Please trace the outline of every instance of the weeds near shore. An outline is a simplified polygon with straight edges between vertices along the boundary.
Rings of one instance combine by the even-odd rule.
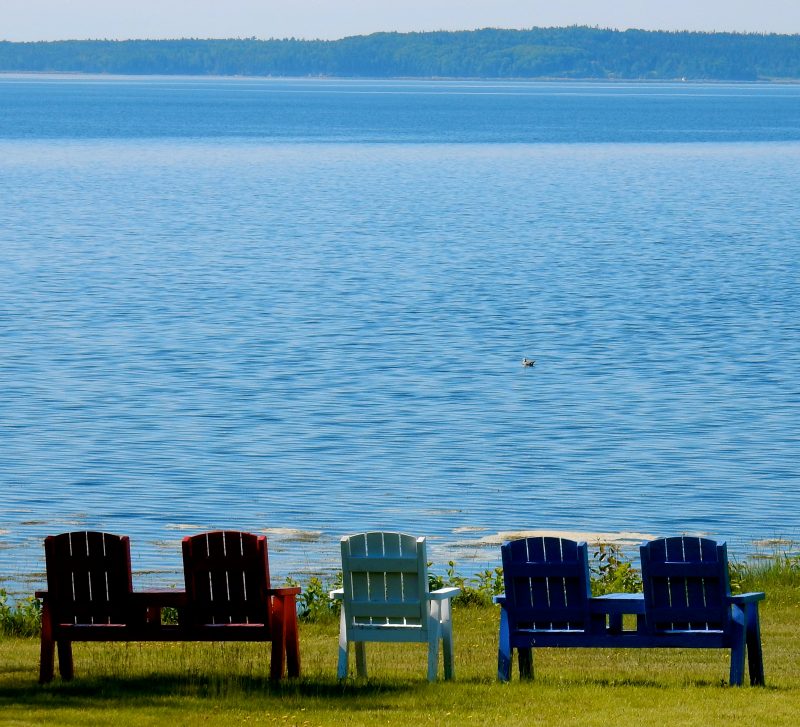
[[[795,601],[800,593],[800,553],[774,552],[749,561],[732,561],[729,566],[732,593],[740,593],[752,591],[765,591],[769,599],[781,602]]]
[[[755,590],[767,591],[769,598],[781,601],[796,598],[800,590],[800,554],[794,553],[774,552],[753,560],[731,562],[729,567],[732,592],[737,593]],[[593,595],[621,592],[635,593],[642,590],[641,573],[632,560],[617,544],[597,544],[590,562]],[[444,575],[429,573],[429,586],[431,590],[452,586],[461,589],[461,594],[453,600],[456,607],[484,607],[491,605],[493,597],[504,592],[502,567],[489,568],[469,576],[460,575],[455,562],[450,560]],[[315,575],[304,582],[291,578],[286,578],[285,585],[303,587],[297,602],[299,620],[308,623],[324,623],[338,618],[341,602],[330,599],[329,592],[342,587],[342,573],[340,572],[325,580]],[[41,626],[41,602],[32,596],[12,604],[6,591],[0,589],[0,637],[38,636]],[[165,622],[175,623],[178,617],[172,608],[163,615]]]
[[[635,568],[632,562],[624,553],[619,545],[612,543],[600,543],[592,554],[592,559],[590,563],[592,594],[598,596],[613,593],[636,593],[642,591],[642,580],[640,570]]]
[[[9,598],[6,590],[0,589],[0,635],[17,637],[38,636],[41,629],[41,602],[32,596],[18,602],[14,605],[9,604]]]
[[[322,622],[338,618],[341,605],[341,601],[331,599],[329,595],[331,591],[336,590],[342,587],[342,574],[340,570],[334,577],[323,582],[321,578],[313,576],[304,584],[290,577],[286,579],[285,585],[291,587],[301,587],[302,589],[297,601],[298,617],[301,621],[313,623]]]

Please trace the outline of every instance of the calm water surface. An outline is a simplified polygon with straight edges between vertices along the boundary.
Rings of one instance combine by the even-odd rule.
[[[756,538],[800,536],[800,273],[797,190],[800,186],[800,86],[58,78],[0,75],[0,587],[41,582],[41,537],[69,529],[102,529],[132,535],[135,566],[158,584],[180,583],[179,539],[208,527],[268,531],[278,578],[335,564],[340,534],[370,528],[399,529],[432,537],[435,557],[495,564],[498,549],[475,545],[478,538],[521,528],[660,534],[706,532],[746,552]]]

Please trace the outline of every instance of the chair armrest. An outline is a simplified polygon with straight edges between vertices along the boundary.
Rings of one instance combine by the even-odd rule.
[[[278,588],[270,588],[267,595],[280,597],[295,596],[299,595],[301,592],[301,587],[282,587]]]
[[[40,599],[38,600],[43,600],[48,597],[48,592],[46,591],[36,591],[34,594],[35,598]]]
[[[428,599],[438,601],[451,599],[461,593],[461,589],[457,587],[445,587],[428,593]]]
[[[749,592],[751,593],[739,594],[730,596],[730,603],[738,605],[757,602],[765,599],[765,592]]]
[[[495,605],[499,605],[504,607],[506,604],[506,596],[504,595],[498,595],[493,597],[493,602]]]
[[[334,590],[329,592],[329,598],[336,600],[344,600],[344,588]]]

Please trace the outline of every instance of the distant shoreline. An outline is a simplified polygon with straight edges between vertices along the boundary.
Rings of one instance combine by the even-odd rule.
[[[718,81],[747,82],[800,81],[800,35],[624,30],[572,26],[515,30],[485,28],[480,30],[405,33],[385,32],[326,41],[318,40],[237,38],[223,39],[115,40],[73,40],[22,42],[0,41],[0,72],[96,73],[118,75],[178,75],[301,78],[510,80],[633,81]]]

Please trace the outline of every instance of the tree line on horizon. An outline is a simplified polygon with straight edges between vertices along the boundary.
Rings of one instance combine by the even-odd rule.
[[[800,80],[800,35],[672,31],[616,30],[577,26],[521,30],[493,29],[407,33],[385,32],[330,41],[319,40],[277,39],[76,40],[25,42],[0,41],[0,72],[67,72],[112,74],[137,74],[393,78],[539,78],[661,80]]]

